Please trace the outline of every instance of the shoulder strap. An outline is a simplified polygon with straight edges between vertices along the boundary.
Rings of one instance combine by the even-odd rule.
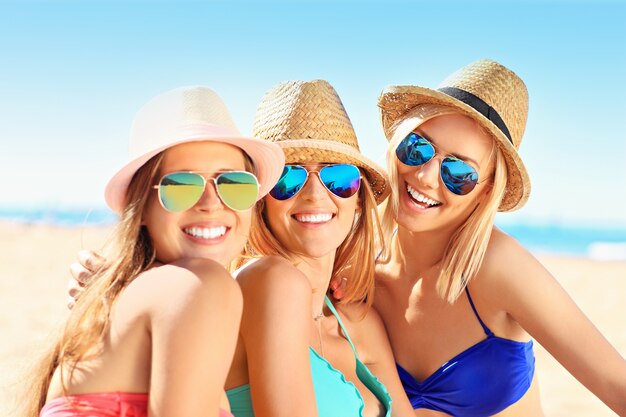
[[[465,289],[470,305],[475,315],[482,327],[487,336],[490,337],[494,336],[493,332],[486,326],[480,317],[477,311],[470,295],[468,287],[466,285]]]
[[[393,238],[397,232],[398,231],[398,227],[396,226],[393,231],[391,236],[389,244],[390,242],[391,244],[391,239],[393,239]],[[383,252],[382,248],[375,257],[375,263],[379,259]]]
[[[357,357],[356,349],[338,313],[334,307],[327,295],[325,299],[326,304],[336,318],[342,330],[354,353],[355,357]]]

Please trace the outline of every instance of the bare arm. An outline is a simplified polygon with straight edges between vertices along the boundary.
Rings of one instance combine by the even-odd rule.
[[[244,297],[244,308],[241,331],[247,353],[249,381],[255,417],[313,417],[317,415],[308,348],[309,344],[311,320],[311,287],[306,277],[283,258],[269,257],[256,262],[240,272],[238,278]]]
[[[491,292],[489,298],[500,302],[499,307],[504,310],[541,344],[576,378],[608,406],[619,415],[626,415],[626,361],[589,320],[555,279],[534,257],[506,235],[498,231],[486,257],[487,280],[483,281],[482,289]]]
[[[242,309],[242,296],[237,284],[223,267],[212,261],[197,259],[179,261],[147,272],[151,277],[150,297],[149,326],[152,342],[149,416],[156,417],[208,415],[217,416],[226,378],[234,352]]]

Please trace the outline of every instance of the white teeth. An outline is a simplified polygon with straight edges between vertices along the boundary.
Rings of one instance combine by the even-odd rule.
[[[329,221],[332,219],[332,214],[328,213],[322,213],[320,214],[301,214],[295,215],[296,220],[300,222],[309,223],[321,223]]]
[[[198,227],[192,227],[184,229],[185,233],[198,238],[209,239],[214,239],[218,237],[223,236],[226,232],[227,228],[224,226],[217,227],[208,228]]]
[[[435,200],[431,199],[420,193],[409,185],[408,183],[407,185],[407,190],[409,193],[416,201],[427,204],[429,206],[433,206],[440,205],[441,203]]]

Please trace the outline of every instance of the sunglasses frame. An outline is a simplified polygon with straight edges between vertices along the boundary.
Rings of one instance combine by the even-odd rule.
[[[432,161],[438,154],[440,156],[439,171],[439,178],[447,190],[455,195],[464,196],[470,194],[476,187],[484,182],[484,180],[479,180],[479,174],[478,169],[464,160],[446,152],[442,152],[441,149],[430,140],[423,135],[417,132],[410,132],[397,144],[395,151],[396,159],[405,166],[414,167],[421,167]],[[470,167],[476,173],[477,179],[473,189],[464,194],[458,194],[451,190],[443,178],[443,164],[446,160],[459,161]],[[397,151],[400,146],[410,135],[414,135],[426,141],[434,150],[432,157],[423,163],[418,165],[411,165],[407,164],[398,157]]]
[[[258,199],[260,184],[256,175],[248,171],[242,170],[234,170],[232,171],[175,171],[167,173],[162,176],[157,184],[152,186],[153,189],[157,189],[158,193],[158,199],[161,206],[166,211],[174,213],[181,213],[194,207],[200,200],[206,191],[207,184],[209,181],[213,182],[216,194],[223,205],[234,211],[240,212],[248,210],[252,208]],[[195,174],[203,179],[203,189],[197,201],[190,207],[184,210],[178,211],[171,210],[166,207],[165,206],[161,197],[161,191],[162,181],[168,176],[174,174]],[[250,207],[241,210],[232,207],[225,201],[218,188],[217,180],[224,175],[232,173],[244,173],[250,175],[255,181],[257,187],[257,191],[254,202]],[[215,175],[207,179],[203,174],[207,174],[207,173]]]
[[[353,164],[336,163],[331,163],[327,164],[285,164],[285,166],[294,166],[299,167],[304,169],[306,173],[306,177],[299,190],[289,197],[285,199],[278,199],[272,196],[270,190],[269,196],[278,201],[285,201],[289,200],[299,194],[306,185],[309,180],[309,177],[311,173],[317,174],[318,178],[320,182],[324,187],[332,196],[343,199],[351,198],[359,192],[363,178],[361,171],[357,166]],[[359,173],[359,183],[355,193],[350,196],[346,197],[339,196],[329,189],[321,178],[320,173],[324,168],[335,166],[339,165],[346,165],[355,167]],[[307,168],[312,166],[319,166],[320,168],[315,171],[311,171]],[[282,176],[277,182],[277,185],[281,178],[282,180]],[[275,188],[274,186],[272,190]]]

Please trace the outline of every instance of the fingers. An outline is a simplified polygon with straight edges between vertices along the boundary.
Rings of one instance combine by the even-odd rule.
[[[104,263],[105,258],[96,253],[92,251],[86,250],[82,250],[78,252],[77,256],[79,263],[89,271],[94,272],[101,268]]]
[[[84,286],[90,282],[93,277],[93,274],[101,268],[104,264],[105,259],[96,253],[88,250],[82,250],[77,253],[78,262],[75,262],[70,265],[70,273],[72,277],[68,282],[68,298],[67,305],[68,309],[72,309],[74,306],[78,298],[84,290]]]
[[[70,265],[70,272],[73,279],[70,281],[77,283],[77,285],[83,286],[87,284],[91,279],[93,275],[93,272],[84,267],[81,263],[75,262]]]
[[[78,298],[84,290],[81,283],[74,279],[68,279],[68,292],[67,307],[71,310],[74,306]]]
[[[347,282],[347,278],[344,277],[340,279],[335,279],[330,283],[329,287],[331,290],[334,298],[338,300],[342,299],[343,298],[345,294],[345,290]]]

